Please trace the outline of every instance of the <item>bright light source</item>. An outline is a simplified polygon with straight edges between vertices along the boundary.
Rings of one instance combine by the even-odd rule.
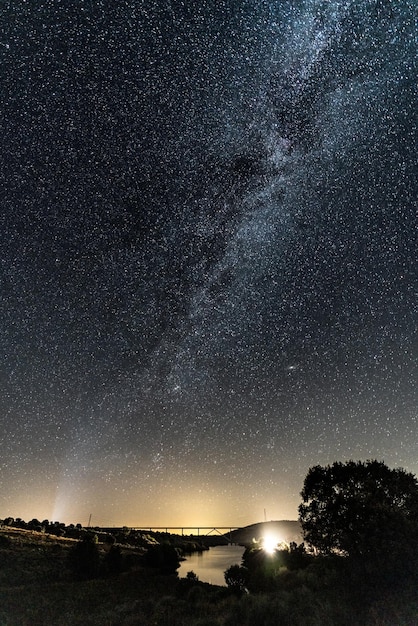
[[[263,538],[262,545],[263,550],[269,554],[274,554],[277,548],[280,541],[280,540],[277,536],[273,535],[267,535],[267,536]]]

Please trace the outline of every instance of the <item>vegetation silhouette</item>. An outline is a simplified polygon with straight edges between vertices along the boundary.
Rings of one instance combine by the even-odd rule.
[[[104,575],[116,575],[121,573],[125,569],[126,565],[123,558],[122,552],[120,546],[115,544],[115,536],[109,535],[104,543],[106,553],[104,558],[103,565],[103,571]]]
[[[310,469],[305,479],[302,493],[303,503],[299,506],[300,520],[306,542],[320,554],[337,554],[349,557],[347,562],[357,574],[366,577],[372,576],[379,580],[379,584],[398,585],[415,574],[418,569],[418,482],[415,476],[400,469],[391,469],[382,462],[374,460],[365,462],[349,461],[345,463],[336,462],[325,467],[317,466]]]
[[[93,533],[88,533],[82,540],[77,542],[69,552],[68,561],[69,568],[72,572],[75,579],[78,580],[89,580],[95,578],[99,575],[100,563],[100,557],[97,543],[97,536]]]
[[[145,563],[150,567],[157,568],[163,574],[175,574],[180,565],[179,554],[176,548],[168,542],[163,542],[165,543],[150,546],[144,556]]]
[[[225,581],[228,587],[235,591],[239,593],[243,593],[247,590],[248,580],[248,570],[246,567],[234,564],[225,570],[224,575]]]
[[[303,502],[299,508],[300,518],[305,539],[311,546],[324,553],[339,551],[350,556],[357,555],[365,556],[373,551],[385,549],[410,538],[416,528],[418,516],[418,482],[415,476],[400,469],[390,469],[382,462],[374,460],[363,463],[351,461],[344,463],[336,462],[325,467],[317,466],[310,469],[305,479],[302,494]]]

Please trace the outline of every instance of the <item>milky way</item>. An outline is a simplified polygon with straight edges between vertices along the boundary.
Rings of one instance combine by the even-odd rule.
[[[373,458],[418,473],[416,372],[416,77],[415,2],[383,0],[198,2],[127,0],[22,1],[2,3],[0,30],[2,128],[0,275],[1,355],[0,515],[47,518],[86,523],[90,513],[96,525],[247,524],[263,518],[295,519],[304,477],[310,465]]]

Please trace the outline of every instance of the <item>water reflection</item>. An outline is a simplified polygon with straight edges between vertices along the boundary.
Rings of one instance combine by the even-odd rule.
[[[178,571],[179,577],[184,578],[189,571],[193,571],[202,582],[208,582],[214,585],[226,586],[224,575],[224,571],[230,566],[234,564],[240,564],[244,550],[243,546],[230,545],[228,546],[219,546],[213,547],[202,553],[195,553],[185,559],[182,563]]]

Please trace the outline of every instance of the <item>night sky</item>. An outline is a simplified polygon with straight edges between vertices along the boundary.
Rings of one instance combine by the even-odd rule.
[[[38,518],[96,525],[245,525],[266,519],[296,519],[304,477],[312,465],[375,458],[418,474],[416,302],[416,53],[414,0],[275,0],[0,0],[1,167],[0,172],[0,517]]]

